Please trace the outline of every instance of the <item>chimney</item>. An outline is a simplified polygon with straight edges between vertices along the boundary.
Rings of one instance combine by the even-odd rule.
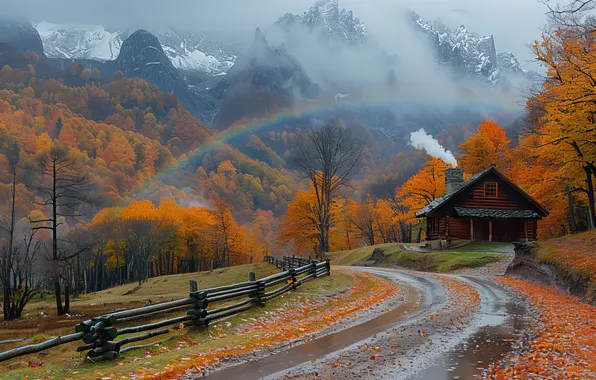
[[[461,186],[463,182],[463,178],[464,170],[460,168],[453,168],[445,170],[446,195],[449,195],[457,191]]]

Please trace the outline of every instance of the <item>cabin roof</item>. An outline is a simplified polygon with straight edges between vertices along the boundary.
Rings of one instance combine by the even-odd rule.
[[[456,207],[455,206],[455,210],[458,216],[463,217],[491,218],[500,219],[509,219],[513,218],[526,219],[538,219],[540,216],[536,211],[532,210],[516,210],[494,209],[465,208]]]
[[[425,217],[442,207],[449,201],[453,199],[490,173],[494,173],[532,204],[536,207],[537,211],[531,210],[513,210],[521,213],[519,215],[531,215],[527,212],[532,212],[536,215],[528,216],[512,216],[510,210],[493,209],[488,213],[493,213],[497,210],[501,216],[492,215],[487,215],[487,209],[477,209],[459,208],[463,213],[467,213],[470,215],[460,215],[460,216],[483,217],[508,218],[537,218],[541,216],[546,216],[550,213],[544,206],[514,183],[495,167],[492,166],[466,179],[457,190],[449,194],[446,194],[437,198],[415,214],[419,218]],[[466,210],[475,210],[473,212]],[[456,212],[458,212],[456,207]]]

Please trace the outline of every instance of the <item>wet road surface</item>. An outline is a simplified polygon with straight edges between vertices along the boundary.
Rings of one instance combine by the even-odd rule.
[[[448,318],[455,318],[445,313],[445,320],[434,320],[435,328],[430,327],[430,337],[421,338],[414,333],[423,326],[429,328],[428,316],[444,310],[449,301],[448,296],[439,281],[427,274],[377,268],[352,268],[390,279],[405,288],[406,301],[396,308],[369,321],[265,357],[261,359],[214,372],[206,377],[210,379],[242,379],[315,378],[319,376],[344,379],[363,378],[411,379],[416,380],[469,379],[483,372],[489,364],[497,361],[510,351],[512,343],[519,339],[519,333],[528,323],[527,312],[522,302],[508,294],[506,290],[490,281],[472,277],[453,276],[473,286],[481,296],[480,308],[468,318],[464,330],[455,332],[447,324]],[[401,348],[382,360],[369,363],[369,353],[361,353],[357,347],[363,344],[388,346],[393,336],[403,340]],[[342,371],[332,370],[333,363],[350,361],[350,368]]]

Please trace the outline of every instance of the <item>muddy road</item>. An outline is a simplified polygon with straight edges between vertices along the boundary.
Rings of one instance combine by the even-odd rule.
[[[358,270],[386,278],[399,284],[405,291],[405,300],[395,308],[370,320],[271,355],[236,365],[211,373],[207,379],[312,379],[321,378],[342,379],[363,378],[424,380],[429,379],[469,379],[482,374],[490,364],[496,362],[512,350],[512,345],[519,341],[521,332],[532,322],[524,302],[493,282],[479,277],[430,274],[392,269],[350,267]]]

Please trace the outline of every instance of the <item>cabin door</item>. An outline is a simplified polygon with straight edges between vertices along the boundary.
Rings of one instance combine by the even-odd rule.
[[[519,222],[516,220],[497,220],[499,219],[493,221],[493,241],[502,242],[508,242],[514,240],[512,232],[519,226]]]
[[[487,219],[474,219],[473,224],[474,224],[473,229],[474,227],[474,241],[488,241],[489,239],[489,220]]]

